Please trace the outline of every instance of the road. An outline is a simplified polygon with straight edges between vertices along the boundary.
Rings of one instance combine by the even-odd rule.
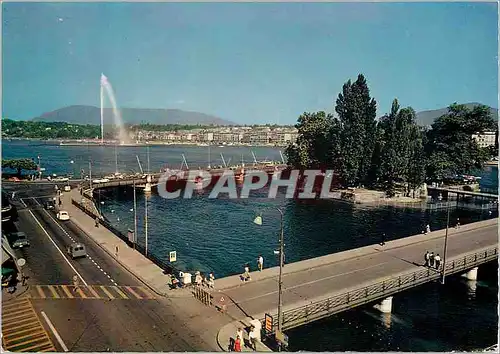
[[[43,327],[32,331],[27,341],[33,340],[35,333],[48,333],[55,348],[59,351],[183,351],[216,350],[211,343],[207,343],[196,333],[189,328],[182,314],[172,300],[157,296],[103,250],[70,221],[63,222],[57,221],[54,212],[45,210],[42,206],[44,198],[51,197],[54,193],[53,186],[39,186],[40,188],[22,189],[16,193],[15,202],[19,211],[17,230],[27,233],[31,246],[18,251],[27,262],[24,271],[28,278],[30,299],[28,304],[25,299],[14,305],[7,305],[13,312],[17,309],[28,311],[31,305]],[[86,246],[88,257],[72,260],[65,252],[67,246],[73,242],[81,242]],[[72,279],[75,274],[79,277],[79,288],[75,289]],[[2,332],[7,331],[10,324],[4,321]],[[54,330],[44,321],[47,316]],[[31,312],[33,324],[36,319]]]

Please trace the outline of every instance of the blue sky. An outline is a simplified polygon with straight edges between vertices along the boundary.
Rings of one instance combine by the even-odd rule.
[[[498,80],[497,3],[287,3],[76,3],[3,3],[3,49],[3,118],[28,119],[65,106],[76,104],[99,105],[100,72],[104,72],[114,87],[120,107],[173,108],[203,112],[240,123],[270,123],[293,124],[301,112],[320,110],[334,111],[334,102],[344,82],[362,72],[366,76],[373,97],[378,101],[378,116],[389,111],[392,100],[397,96],[402,106],[411,106],[417,111],[445,107],[454,102],[478,102],[498,107]]]

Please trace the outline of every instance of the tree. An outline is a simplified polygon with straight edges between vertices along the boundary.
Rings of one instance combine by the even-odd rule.
[[[482,132],[492,129],[495,123],[489,111],[488,107],[482,105],[469,109],[464,105],[459,105],[455,103],[448,108],[448,113],[438,118],[432,125],[432,129],[427,132],[425,150],[427,161],[427,176],[435,180],[439,180],[448,175],[463,174],[470,173],[475,169],[481,168],[484,163],[488,158],[484,150],[479,148],[478,144],[472,137],[473,134]]]
[[[341,179],[346,186],[353,185],[357,185],[361,183],[370,183],[368,178],[371,165],[372,165],[372,157],[375,146],[376,122],[376,101],[370,97],[369,90],[364,76],[360,74],[354,84],[349,80],[343,85],[342,92],[337,97],[335,109],[338,115],[338,126],[340,130],[339,137],[339,144],[341,155],[339,159]]]
[[[3,160],[2,163],[2,168],[9,168],[17,170],[17,174],[19,178],[21,175],[22,170],[36,170],[38,166],[35,163],[35,162],[30,159],[15,159],[11,160]]]
[[[324,168],[329,164],[330,150],[330,129],[332,122],[332,115],[323,111],[313,113],[305,112],[298,118],[298,122],[295,126],[298,131],[298,136],[295,143],[290,145],[285,151],[290,165],[295,168],[301,169],[312,168]]]

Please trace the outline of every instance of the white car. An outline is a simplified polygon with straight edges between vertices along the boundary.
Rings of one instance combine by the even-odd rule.
[[[103,179],[96,179],[91,182],[95,183],[104,183],[109,182],[109,179],[105,178],[101,178]]]
[[[71,191],[71,186],[67,185],[65,186],[64,187],[64,191],[68,192]]]
[[[57,178],[53,178],[52,181],[57,182],[68,182],[69,180],[69,178],[65,177],[55,177]]]
[[[59,211],[57,214],[57,219],[64,221],[68,220],[70,219],[69,215],[67,211]]]

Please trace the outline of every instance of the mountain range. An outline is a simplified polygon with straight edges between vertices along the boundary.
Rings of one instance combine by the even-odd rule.
[[[176,109],[156,109],[134,108],[121,108],[120,112],[124,123],[135,124],[145,123],[162,125],[163,124],[203,125],[237,125],[237,123],[214,116],[198,112],[185,111]],[[89,124],[100,125],[100,108],[94,106],[78,105],[73,105],[49,112],[32,119],[32,121],[49,122],[65,122],[75,124]],[[112,108],[104,108],[104,124],[113,124]]]
[[[135,124],[145,123],[162,125],[163,124],[204,125],[238,125],[237,123],[204,113],[179,110],[177,109],[156,109],[134,108],[121,108],[120,110],[124,123]],[[100,124],[100,108],[92,106],[77,105],[62,108],[42,115],[32,119],[33,121],[52,122],[65,122],[75,124]],[[417,113],[417,123],[422,126],[431,125],[435,119],[447,113],[447,108],[423,111]],[[112,110],[109,108],[104,108],[104,119],[105,123],[112,123]],[[494,120],[498,121],[498,109],[489,107]],[[466,103],[467,108],[472,108],[480,104],[478,103]]]

